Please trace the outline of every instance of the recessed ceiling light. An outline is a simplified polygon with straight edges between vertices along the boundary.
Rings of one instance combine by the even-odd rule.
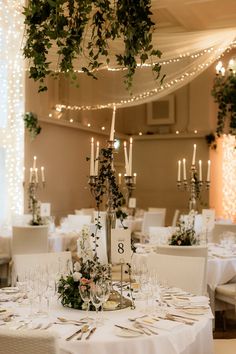
[[[143,133],[141,132],[139,132],[139,134],[141,137]]]
[[[198,131],[196,130],[194,130],[194,132],[196,135]]]
[[[104,132],[105,128],[104,125],[103,127],[102,125],[101,130],[103,130]]]
[[[91,127],[91,124],[89,123],[86,125],[89,127]]]
[[[73,123],[73,119],[70,119],[70,122]]]
[[[176,134],[179,134],[179,132],[180,131],[176,130]]]

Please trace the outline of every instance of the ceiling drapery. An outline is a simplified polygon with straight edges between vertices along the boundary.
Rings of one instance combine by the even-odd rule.
[[[72,98],[65,108],[74,109],[95,109],[111,107],[115,104],[119,107],[132,106],[158,99],[172,92],[186,84],[200,74],[222,55],[226,49],[232,45],[236,36],[236,28],[226,29],[181,33],[166,33],[154,34],[154,46],[158,47],[163,53],[162,58],[162,74],[167,74],[162,86],[157,82],[153,78],[150,67],[147,66],[138,68],[134,80],[131,97],[125,88],[123,82],[124,71],[117,69],[114,58],[115,57],[111,57],[110,69],[104,68],[97,72],[98,80],[94,80],[81,73],[78,73],[80,85],[79,90],[71,86],[67,89],[71,91],[76,90],[76,93],[67,96]],[[120,45],[113,43],[114,46]]]

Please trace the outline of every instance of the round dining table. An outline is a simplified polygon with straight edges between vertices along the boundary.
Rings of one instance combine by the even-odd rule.
[[[76,336],[68,340],[80,327],[72,321],[78,321],[86,317],[86,312],[62,306],[59,300],[54,300],[51,306],[50,315],[45,317],[40,317],[36,316],[30,321],[29,328],[41,331],[49,331],[57,336],[60,352],[60,354],[110,354],[113,352],[116,354],[128,354],[132,353],[139,354],[154,354],[158,353],[163,354],[213,354],[212,323],[212,318],[210,310],[206,315],[183,315],[175,320],[160,319],[155,322],[155,326],[149,328],[155,332],[155,334],[148,334],[119,329],[116,325],[135,329],[132,320],[138,317],[142,318],[144,314],[144,301],[136,301],[136,309],[127,308],[120,310],[103,312],[104,321],[102,325],[97,326],[94,332],[87,340],[85,333],[81,340],[78,340]],[[18,330],[18,324],[26,319],[29,312],[29,305],[23,301],[8,301],[1,305],[11,309],[16,316],[14,320],[6,325],[14,330]],[[190,324],[186,324],[184,319],[189,317],[195,320]],[[90,317],[95,318],[95,312],[89,312]],[[149,318],[155,315],[149,312]],[[65,322],[59,322],[62,317]],[[93,328],[94,324],[90,326]]]

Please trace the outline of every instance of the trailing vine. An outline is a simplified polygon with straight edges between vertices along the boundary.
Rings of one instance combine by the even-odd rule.
[[[128,216],[122,211],[122,207],[125,203],[125,199],[122,193],[119,189],[116,179],[115,173],[113,169],[113,152],[112,148],[104,148],[100,150],[99,162],[100,166],[98,175],[96,180],[96,184],[93,186],[92,193],[94,195],[97,209],[99,211],[103,202],[104,197],[107,193],[111,194],[109,199],[112,204],[110,205],[111,209],[115,211],[116,217],[120,219],[121,223]],[[98,228],[101,228],[98,217]]]
[[[29,132],[32,140],[39,134],[40,134],[42,128],[41,127],[38,122],[38,118],[37,115],[31,112],[26,112],[23,117],[24,121],[25,128],[28,129]]]
[[[148,60],[154,63],[152,69],[156,81],[160,76],[161,67],[159,60],[162,54],[160,50],[153,48],[152,39],[155,24],[151,19],[151,0],[142,0],[136,1],[128,0],[30,0],[23,12],[25,18],[24,22],[26,26],[25,34],[26,40],[23,50],[24,57],[30,60],[29,77],[39,83],[38,92],[48,90],[45,81],[47,76],[57,77],[60,72],[66,74],[75,83],[78,79],[74,69],[75,61],[79,62],[79,69],[88,75],[96,79],[95,71],[105,63],[109,64],[111,52],[110,42],[120,38],[124,44],[123,53],[115,53],[117,65],[127,70],[123,79],[127,88],[131,88],[133,79],[138,63],[144,64]],[[58,66],[56,72],[51,69],[49,55],[52,49],[58,58]],[[81,64],[81,58],[86,59],[86,65]]]
[[[214,80],[213,88],[211,92],[212,96],[214,97],[214,101],[218,104],[217,125],[216,133],[219,138],[223,133],[229,133],[236,136],[236,78],[235,74],[231,68],[226,75],[217,74]]]

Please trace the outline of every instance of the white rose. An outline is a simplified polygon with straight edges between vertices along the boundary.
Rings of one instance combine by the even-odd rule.
[[[81,270],[81,266],[79,262],[75,262],[74,266],[74,270],[77,272],[79,272]]]
[[[82,274],[78,272],[74,272],[72,276],[73,276],[73,280],[76,282],[78,282],[82,276]]]

